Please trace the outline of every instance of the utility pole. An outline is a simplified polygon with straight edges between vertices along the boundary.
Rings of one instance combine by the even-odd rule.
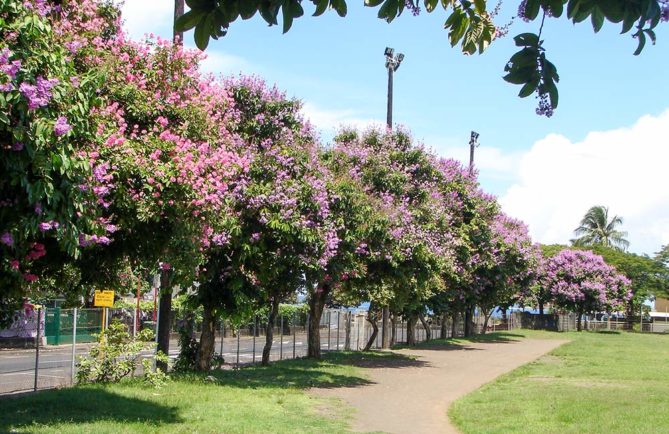
[[[166,355],[169,355],[170,338],[172,311],[172,288],[170,276],[171,273],[170,266],[161,264],[160,269],[160,291],[159,310],[160,314],[157,323],[158,330],[157,335],[157,350],[162,352]],[[173,32],[173,42],[175,46],[183,47],[183,33],[176,30],[176,20],[184,14],[184,0],[175,0],[174,7]],[[157,362],[156,366],[165,372],[169,369],[166,362]]]
[[[479,146],[478,139],[480,134],[474,131],[471,131],[470,139],[469,143],[470,147],[470,152],[469,169],[470,173],[472,173],[474,168],[474,156],[475,148]]]
[[[388,130],[392,130],[393,91],[393,77],[394,73],[399,67],[404,58],[404,54],[398,53],[395,57],[393,48],[386,47],[384,52],[386,59],[385,65],[388,71],[387,111],[387,126]],[[387,305],[382,308],[382,348],[386,349],[390,347],[390,313],[389,308]]]
[[[387,103],[387,125],[388,129],[392,129],[393,94],[393,74],[399,67],[405,55],[399,52],[395,57],[393,48],[386,47],[384,52],[386,59],[385,65],[388,71],[388,80]]]

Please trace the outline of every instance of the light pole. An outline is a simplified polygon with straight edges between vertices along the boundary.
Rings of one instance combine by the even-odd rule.
[[[392,129],[392,114],[393,92],[393,74],[399,67],[405,55],[399,52],[395,57],[393,48],[386,47],[384,52],[386,59],[385,65],[388,71],[388,83],[387,106],[387,125],[388,129]]]
[[[469,143],[470,147],[470,153],[469,170],[471,174],[473,172],[474,164],[474,152],[475,148],[479,146],[478,139],[480,134],[474,131],[471,131],[470,139]]]
[[[394,48],[386,47],[384,52],[386,59],[385,65],[388,71],[388,82],[387,105],[387,126],[388,130],[392,129],[393,75],[394,73],[399,67],[404,58],[404,54],[400,53],[394,56]],[[382,348],[386,349],[390,347],[390,339],[389,326],[390,314],[388,306],[384,306],[382,310]]]

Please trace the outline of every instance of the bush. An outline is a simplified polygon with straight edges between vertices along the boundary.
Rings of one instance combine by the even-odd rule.
[[[151,384],[158,386],[166,382],[166,374],[157,368],[155,372],[152,371],[153,358],[157,361],[167,361],[167,356],[162,353],[147,357],[141,354],[145,351],[155,349],[153,330],[147,329],[141,330],[135,338],[128,333],[126,326],[117,320],[113,320],[109,327],[98,335],[98,343],[90,349],[89,354],[80,358],[77,364],[77,380],[78,384],[87,383],[110,383],[117,382],[129,375],[134,376],[139,360],[143,358],[142,362],[144,379]]]

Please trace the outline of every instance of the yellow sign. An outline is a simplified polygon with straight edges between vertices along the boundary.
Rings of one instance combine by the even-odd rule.
[[[94,307],[112,307],[114,303],[114,291],[108,290],[96,290],[94,296]]]

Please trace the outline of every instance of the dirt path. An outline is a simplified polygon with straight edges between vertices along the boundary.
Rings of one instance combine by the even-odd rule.
[[[383,366],[362,366],[373,384],[360,387],[325,389],[311,389],[316,396],[340,398],[357,410],[352,426],[356,432],[378,431],[400,434],[455,433],[459,432],[450,424],[446,412],[452,402],[502,374],[536,359],[567,341],[525,339],[517,341],[505,341],[490,343],[471,343],[430,348],[400,350],[395,353],[415,356],[415,360],[409,362],[405,360],[387,363]]]

